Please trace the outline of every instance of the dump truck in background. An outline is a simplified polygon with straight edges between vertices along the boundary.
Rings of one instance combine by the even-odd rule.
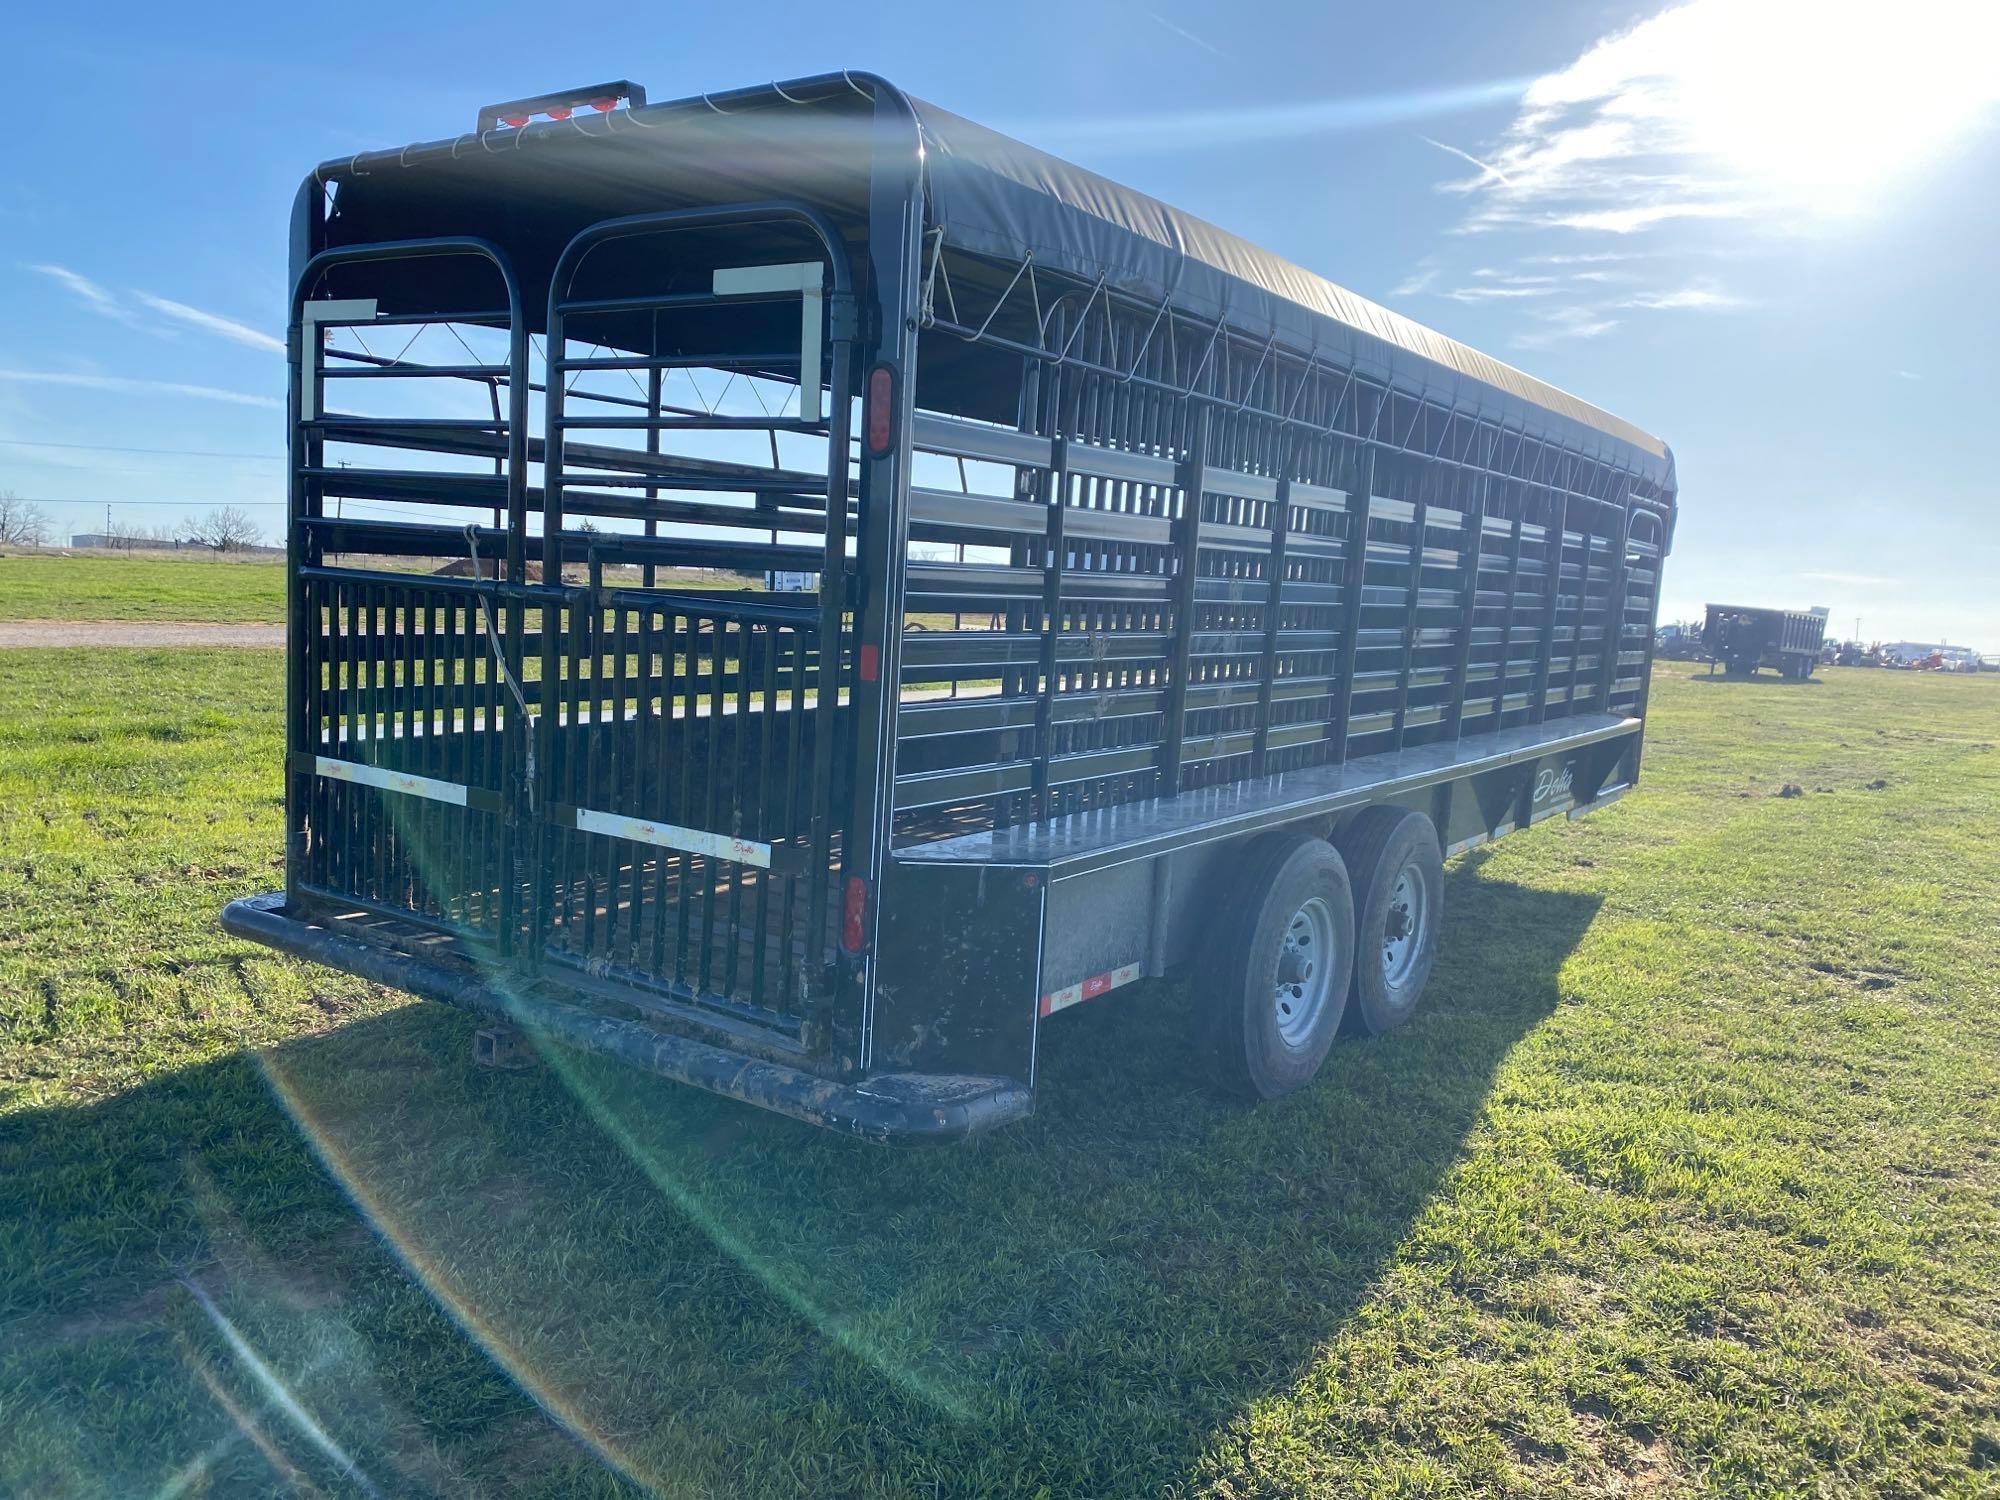
[[[1660,576],[1675,526],[1675,463],[1657,437],[1183,214],[860,75],[839,73],[651,106],[625,82],[491,106],[470,135],[331,161],[303,183],[292,226],[286,889],[229,906],[230,932],[806,1121],[875,1138],[963,1137],[1028,1112],[1044,1037],[1065,1009],[1184,965],[1198,971],[1202,1036],[1231,1088],[1269,1098],[1313,1078],[1344,1019],[1379,1033],[1410,1019],[1443,930],[1446,856],[1540,821],[1606,806],[1638,781]]]
[[[1750,676],[1760,667],[1771,667],[1789,680],[1807,681],[1819,664],[1829,610],[1822,606],[1803,611],[1769,608],[1708,604],[1702,638],[1703,651],[1712,668],[1719,663],[1730,676]]]

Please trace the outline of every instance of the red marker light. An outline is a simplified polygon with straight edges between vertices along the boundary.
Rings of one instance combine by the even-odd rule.
[[[851,955],[858,955],[863,951],[865,938],[864,919],[867,897],[867,881],[860,876],[851,876],[845,881],[841,941],[843,951]]]
[[[502,117],[503,123],[514,128],[520,128],[529,123],[530,117],[526,115],[516,114]]]
[[[568,106],[553,106],[546,111],[550,118],[558,121],[570,118],[571,110]]]
[[[879,648],[872,644],[864,644],[860,647],[858,669],[860,680],[867,682],[876,682],[880,676]]]
[[[589,107],[600,113],[609,113],[615,106],[616,102],[615,98],[606,97],[592,100]]]
[[[878,365],[870,372],[865,403],[865,430],[867,450],[872,457],[884,457],[891,451],[893,438],[894,373],[890,366]]]

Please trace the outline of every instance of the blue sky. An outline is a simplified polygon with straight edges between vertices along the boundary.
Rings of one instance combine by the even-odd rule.
[[[1167,199],[1658,432],[1677,450],[1683,523],[1665,594],[1669,618],[1712,598],[1831,605],[1839,634],[1952,639],[2000,651],[1992,358],[2000,320],[2000,35],[1988,0],[1907,0],[1894,7],[1774,0],[1576,6],[1239,4],[1176,0],[1104,5],[695,7],[553,9],[498,0],[484,6],[12,7],[0,27],[13,144],[0,177],[0,487],[45,503],[63,531],[101,525],[107,500],[129,522],[166,523],[221,502],[251,505],[276,528],[282,467],[282,328],[288,205],[301,174],[322,158],[468,130],[480,103],[613,76],[635,77],[658,99],[852,65],[880,71],[930,99]]]

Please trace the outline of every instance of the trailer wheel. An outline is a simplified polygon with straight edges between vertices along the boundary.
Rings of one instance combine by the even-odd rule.
[[[1405,1024],[1414,1013],[1433,966],[1442,914],[1443,874],[1441,850],[1431,821],[1419,812],[1381,806],[1360,814],[1341,840],[1356,897],[1356,950],[1350,1025],[1370,1035],[1379,1035]]]
[[[1232,872],[1231,896],[1226,896],[1202,972],[1219,1080],[1227,1089],[1255,1099],[1271,1099],[1301,1088],[1314,1077],[1339,1029],[1349,994],[1354,953],[1354,905],[1346,868],[1340,853],[1322,839],[1305,835],[1282,835],[1255,843]]]

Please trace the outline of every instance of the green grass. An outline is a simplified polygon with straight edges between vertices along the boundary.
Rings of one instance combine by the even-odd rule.
[[[1253,1111],[1215,1097],[1185,1036],[1194,996],[1143,984],[1050,1023],[1036,1118],[964,1150],[885,1152],[586,1062],[503,1076],[468,1067],[470,1021],[220,938],[215,910],[278,879],[278,658],[260,653],[0,654],[0,1493],[614,1494],[645,1485],[673,1495],[2000,1494],[2000,681],[1848,670],[1804,686],[1659,677],[1641,790],[1584,822],[1540,827],[1456,862],[1448,880],[1448,939],[1420,1020],[1394,1038],[1339,1044],[1319,1087]]]
[[[282,562],[220,560],[212,558],[143,558],[46,555],[0,555],[0,619],[158,621],[278,623],[285,617],[285,582]]]

